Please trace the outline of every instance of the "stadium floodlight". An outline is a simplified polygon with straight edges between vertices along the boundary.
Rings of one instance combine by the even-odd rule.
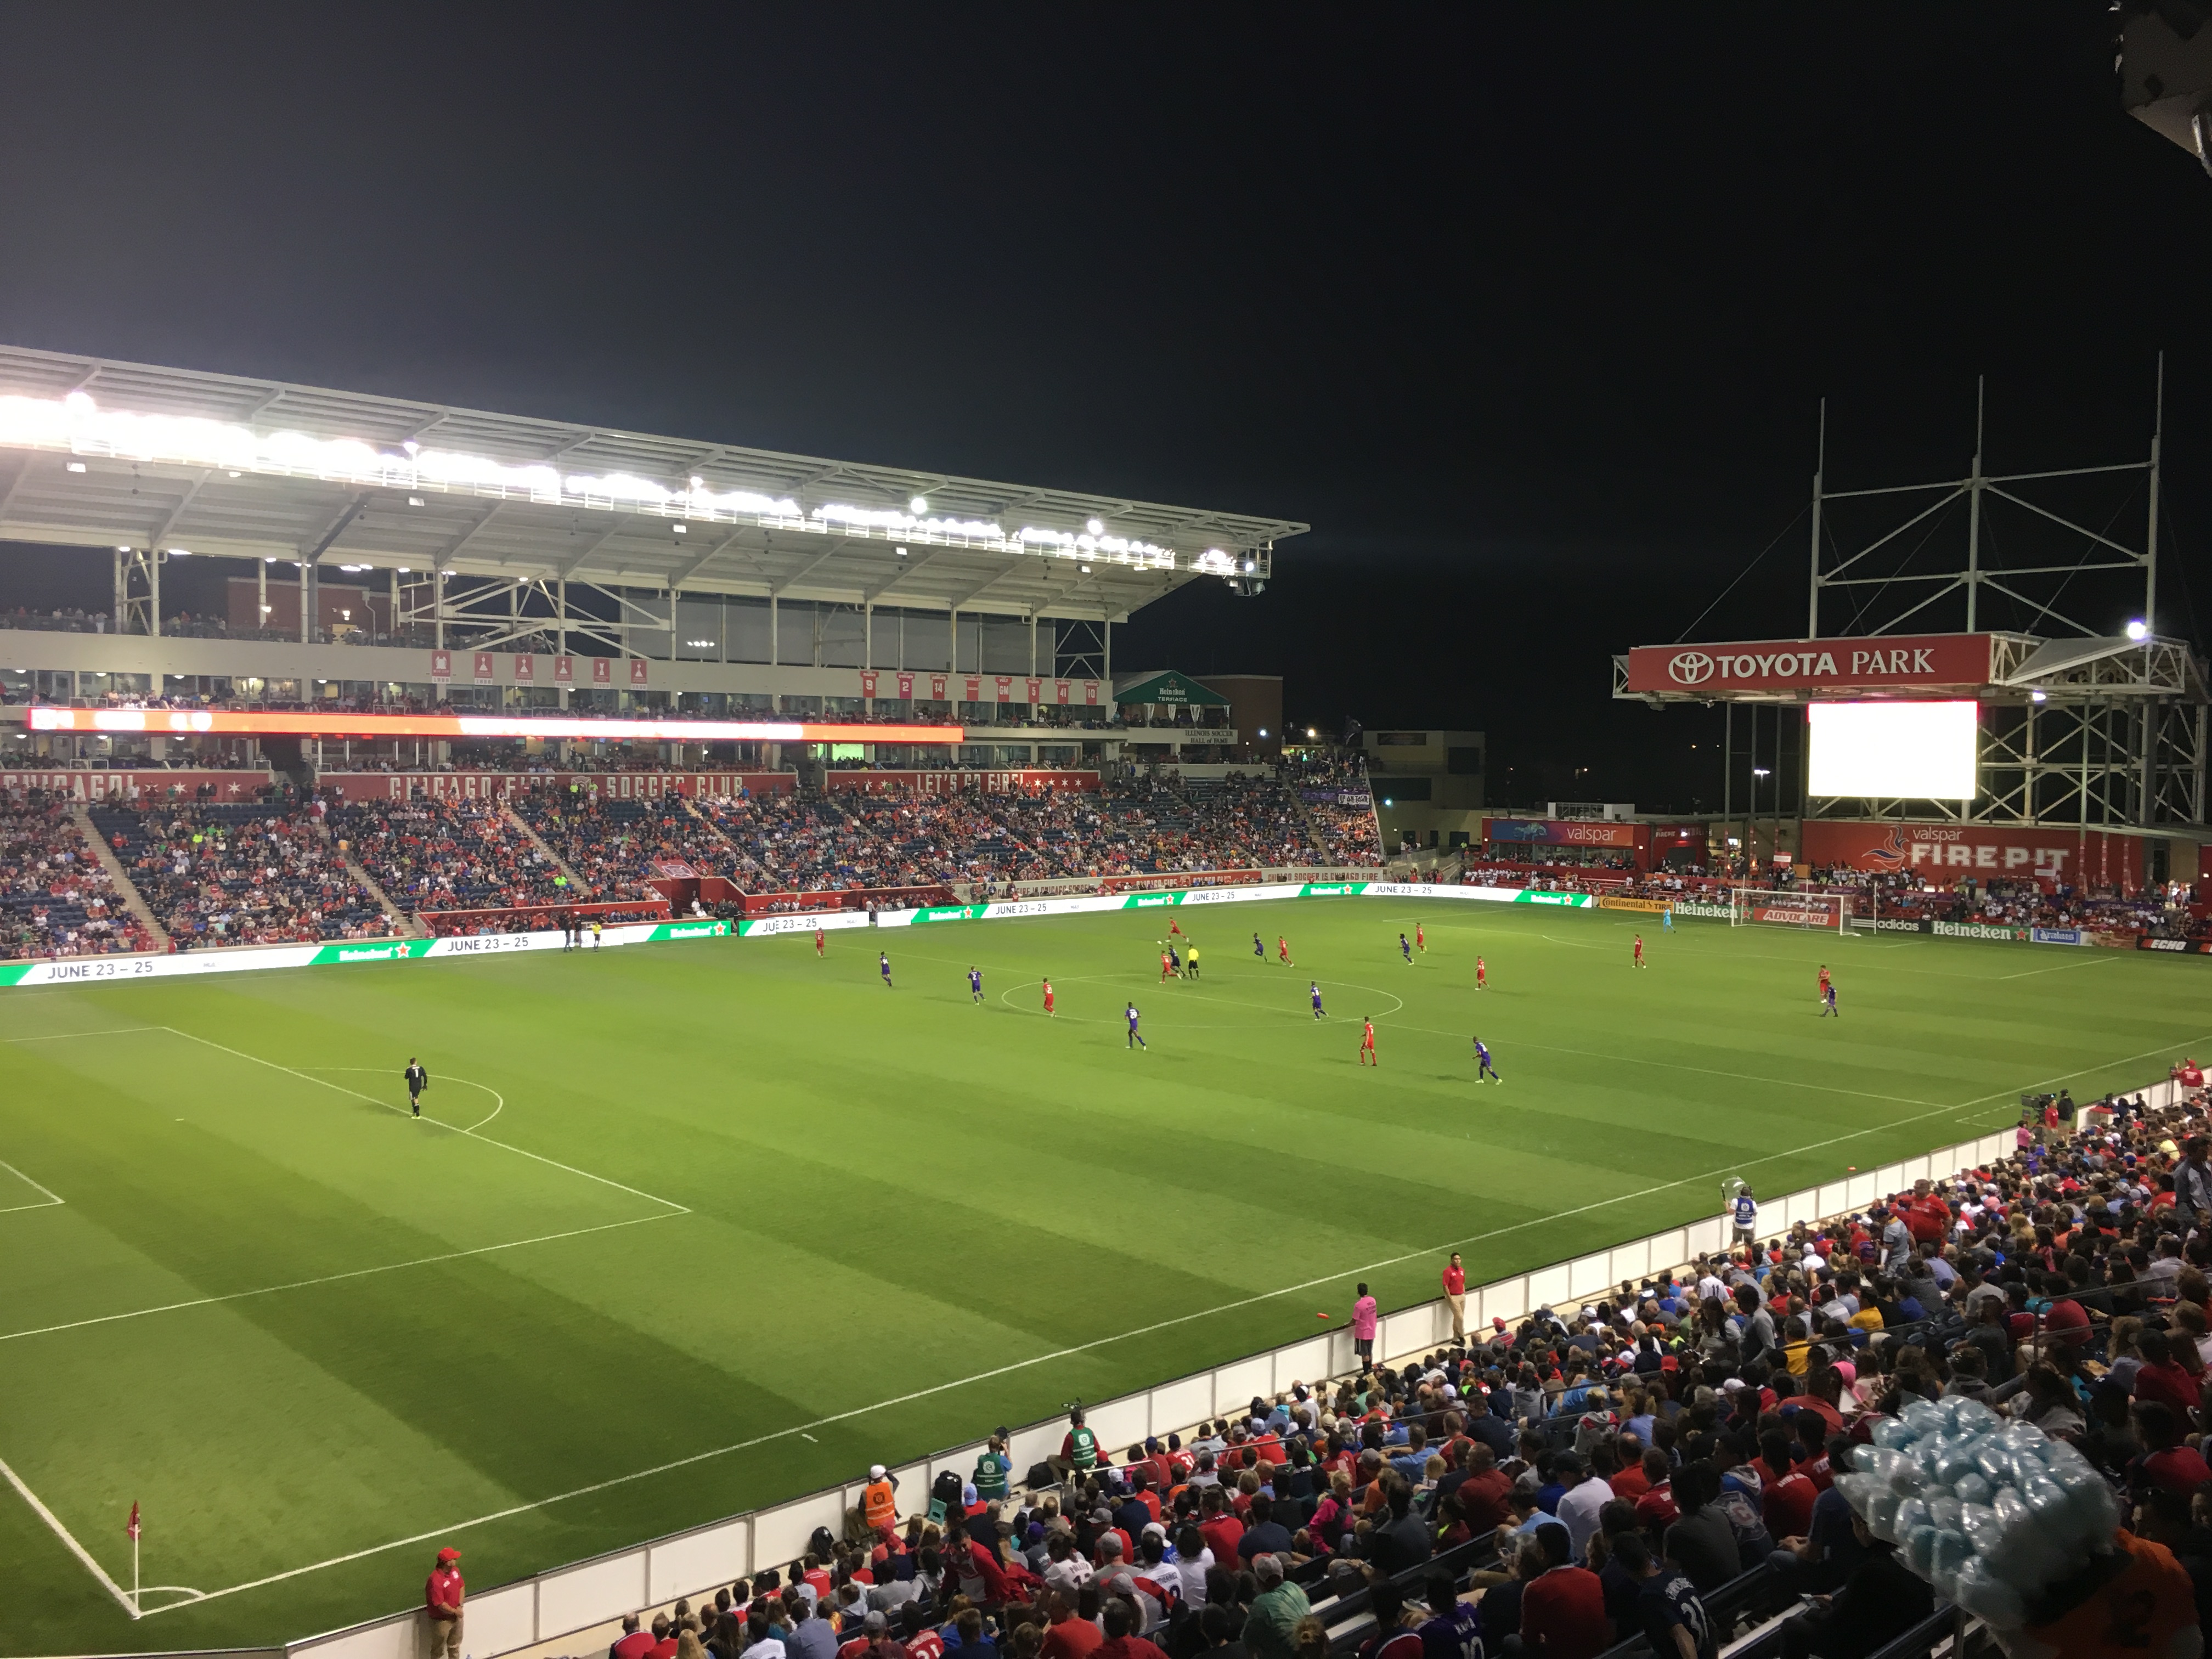
[[[1265,738],[1269,735],[1267,728],[1262,727],[1258,729],[1258,736],[1261,738]]]
[[[83,474],[88,471],[87,465],[81,461],[74,461],[65,462],[65,471],[73,473]]]
[[[2124,632],[2129,640],[2140,642],[2148,637],[2150,630],[2146,623],[2140,619],[2131,619],[2125,625]]]
[[[1765,778],[1771,775],[1770,769],[1753,767],[1753,776],[1759,778]]]
[[[407,499],[407,504],[410,508],[422,508],[426,504],[424,498],[418,495],[410,495]]]
[[[894,548],[895,556],[901,558],[908,557],[908,550],[906,547],[902,546]]]
[[[191,556],[190,550],[171,546],[165,550],[168,556],[174,557]]]
[[[550,461],[514,463],[486,456],[424,448],[410,438],[395,452],[360,438],[319,438],[293,429],[261,434],[245,425],[206,416],[159,415],[102,408],[81,390],[58,398],[0,395],[0,446],[226,469],[234,478],[251,471],[417,492],[423,487],[591,509],[672,514],[714,522],[751,521],[774,529],[794,526],[860,537],[921,536],[1011,554],[1073,556],[1079,542],[1096,544],[1080,549],[1139,568],[1177,569],[1179,555],[1164,546],[1095,532],[1085,537],[1033,525],[1011,528],[994,521],[929,518],[927,496],[911,495],[904,510],[833,502],[805,510],[795,499],[746,490],[715,490],[694,475],[684,489],[629,473],[567,474]]]
[[[672,526],[672,534],[682,535],[688,533],[688,527],[681,523]]]
[[[1079,567],[1079,574],[1085,575],[1091,574],[1092,571],[1091,566],[1086,563]]]
[[[1086,531],[1093,537],[1103,534],[1103,522],[1095,517],[1086,520]]]
[[[2032,702],[2040,703],[2047,701],[2047,695],[2043,690],[2033,690],[2030,695]]]

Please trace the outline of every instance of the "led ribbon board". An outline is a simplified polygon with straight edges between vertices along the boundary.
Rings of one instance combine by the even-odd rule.
[[[963,740],[962,726],[669,720],[640,720],[295,711],[33,708],[27,711],[27,728],[33,732],[100,735],[138,734],[161,736],[229,735],[313,737],[779,742],[788,743],[950,744]]]

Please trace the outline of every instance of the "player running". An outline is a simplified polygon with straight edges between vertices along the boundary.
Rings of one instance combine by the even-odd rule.
[[[1048,976],[1042,981],[1043,1007],[1044,1011],[1048,1017],[1056,1017],[1055,1009],[1055,994]]]
[[[1373,1065],[1379,1070],[1379,1060],[1376,1054],[1375,1030],[1370,1017],[1363,1015],[1363,1030],[1358,1058],[1361,1066]]]
[[[1820,965],[1816,996],[1816,1002],[1825,1006],[1832,987],[1830,972],[1826,963]]]
[[[1280,964],[1288,967],[1294,967],[1294,963],[1289,955],[1286,939],[1279,934],[1278,945],[1278,955]]]
[[[826,936],[824,930],[817,926],[815,935],[815,942],[818,960],[825,956]]]
[[[1183,933],[1179,926],[1179,921],[1176,918],[1171,916],[1170,922],[1170,938],[1180,936],[1188,939],[1188,935]]]
[[[1182,958],[1171,942],[1167,947],[1170,963],[1172,970],[1176,977],[1182,977],[1183,968]]]
[[[1132,1048],[1148,1048],[1148,1045],[1139,1032],[1139,1026],[1140,1014],[1133,1000],[1127,1004],[1125,1013],[1127,1029],[1127,1046]]]
[[[1403,958],[1407,965],[1412,965],[1413,960],[1412,947],[1405,933],[1401,931],[1398,936],[1398,940]]]
[[[1160,957],[1161,982],[1165,982],[1172,972],[1170,951],[1164,947]]]
[[[1486,965],[1483,957],[1479,955],[1476,964],[1476,985],[1479,991],[1486,990]]]
[[[971,992],[971,1003],[981,1006],[984,1001],[982,975],[979,969],[972,965],[967,973]]]
[[[1640,970],[1645,966],[1644,957],[1644,944],[1639,933],[1634,936],[1633,954],[1634,966]]]
[[[1839,1016],[1836,1000],[1837,993],[1832,982],[1824,986],[1821,1017]]]
[[[1254,955],[1264,963],[1265,959],[1264,947],[1261,936],[1256,931],[1253,936]]]
[[[1323,1002],[1322,994],[1319,990],[1317,981],[1310,982],[1310,992],[1313,1017],[1316,1020],[1324,1019],[1326,1016]]]
[[[894,988],[890,962],[886,952],[879,952],[879,971],[882,982],[886,988]]]
[[[1417,922],[1414,938],[1415,949],[1425,953],[1425,932],[1422,924]]]
[[[1474,1049],[1478,1061],[1478,1085],[1486,1073],[1493,1082],[1502,1085],[1502,1078],[1495,1068],[1491,1054],[1478,1035],[1473,1038]]]

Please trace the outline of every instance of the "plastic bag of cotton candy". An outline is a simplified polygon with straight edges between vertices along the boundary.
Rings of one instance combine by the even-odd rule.
[[[1901,1558],[1942,1596],[2001,1631],[2025,1623],[2027,1602],[2040,1588],[2082,1569],[2093,1553],[2109,1550],[2123,1515],[2115,1493],[2077,1449],[2027,1424],[2008,1421],[1977,1401],[1953,1397],[1938,1403],[1916,1401],[1873,1429],[1873,1445],[1854,1451],[1852,1470],[1834,1481],[1874,1535],[1898,1546]]]

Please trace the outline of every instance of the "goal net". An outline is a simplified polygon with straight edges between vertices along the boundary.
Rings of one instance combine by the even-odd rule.
[[[1848,933],[1851,931],[1849,898],[1839,895],[1808,894],[1780,890],[1734,889],[1731,897],[1731,926],[1761,925]]]

